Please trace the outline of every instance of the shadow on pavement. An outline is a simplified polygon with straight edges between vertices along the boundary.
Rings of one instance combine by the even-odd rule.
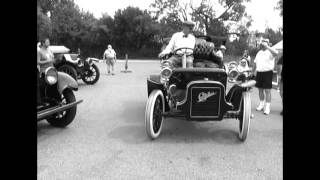
[[[208,123],[199,127],[198,122],[188,122],[181,120],[170,119],[171,122],[165,121],[163,127],[161,134],[158,139],[152,140],[149,139],[146,133],[146,129],[144,121],[138,125],[128,125],[119,127],[112,130],[108,135],[109,137],[122,140],[126,143],[133,144],[150,143],[148,142],[159,143],[167,143],[171,144],[178,143],[197,143],[210,142],[229,145],[236,144],[241,144],[241,142],[238,138],[238,134],[237,129],[226,128],[220,126],[216,124],[220,122],[214,124]]]
[[[55,135],[55,134],[59,134],[63,131],[68,129],[68,127],[64,128],[59,128],[51,126],[50,124],[45,121],[47,120],[42,120],[44,121],[38,122],[37,127],[37,134],[38,142],[43,141],[45,137],[49,137]]]
[[[167,143],[198,143],[209,142],[213,141],[219,144],[241,144],[241,142],[238,138],[238,124],[235,126],[229,127],[227,122],[225,124],[224,120],[220,121],[196,122],[190,122],[183,120],[172,118],[166,118],[164,122],[161,134],[159,138],[152,142]],[[122,102],[124,105],[121,114],[121,119],[125,119],[125,124],[112,130],[108,135],[112,138],[120,139],[123,141],[130,144],[137,144],[147,142],[151,142],[146,133],[145,120],[145,102],[130,100],[132,101],[127,100],[127,101]]]
[[[124,101],[120,103],[122,103],[123,104],[123,108],[121,113],[122,115],[123,116],[120,118],[124,118],[126,122],[131,123],[133,123],[141,125],[143,124],[144,126],[144,122],[145,110],[146,102],[136,101]]]
[[[227,128],[223,126],[223,121],[217,122],[192,122],[181,120],[169,118],[164,122],[161,136],[159,138],[163,140],[163,142],[172,143],[170,142],[179,143],[198,143],[209,142],[213,141],[219,144],[239,144],[240,142],[238,138],[238,134],[237,129]]]

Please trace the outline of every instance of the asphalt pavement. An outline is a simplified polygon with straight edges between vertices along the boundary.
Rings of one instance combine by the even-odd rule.
[[[37,173],[38,179],[59,179],[63,180],[82,179],[205,179],[220,179],[271,180],[283,179],[283,120],[280,114],[282,107],[281,98],[277,90],[272,90],[271,113],[267,116],[260,112],[256,112],[255,107],[259,104],[258,92],[257,88],[252,88],[252,110],[254,117],[251,121],[250,131],[247,139],[244,143],[238,140],[238,121],[234,119],[225,119],[221,121],[207,122],[189,122],[171,118],[165,119],[160,137],[153,141],[148,138],[145,129],[144,116],[147,99],[147,75],[159,73],[159,61],[151,62],[129,62],[129,69],[132,73],[121,73],[124,68],[124,62],[117,62],[114,76],[106,74],[106,64],[97,63],[101,73],[100,80],[94,85],[87,85],[78,79],[79,89],[75,94],[77,99],[81,99],[85,101],[78,105],[77,113],[74,121],[66,128],[61,129],[52,127],[45,121],[39,122],[37,126]]]

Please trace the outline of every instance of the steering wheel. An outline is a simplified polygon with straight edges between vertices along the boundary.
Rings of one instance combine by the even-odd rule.
[[[193,52],[194,48],[184,47],[176,49],[172,52],[173,55],[182,56],[183,56],[185,53],[187,57],[193,55]],[[183,54],[181,54],[177,52],[181,51],[184,50],[182,53]],[[187,52],[187,50],[192,50],[192,52]]]

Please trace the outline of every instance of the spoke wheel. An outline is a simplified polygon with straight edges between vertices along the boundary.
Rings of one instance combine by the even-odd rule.
[[[163,93],[159,90],[154,90],[150,95],[147,102],[146,107],[145,118],[146,132],[148,136],[152,139],[153,139],[157,138],[160,134],[162,129],[163,120],[164,120],[163,114],[164,112],[164,98]]]
[[[90,69],[85,72],[82,76],[82,80],[87,84],[94,84],[99,80],[100,74],[98,67],[94,64],[91,67],[90,65]]]
[[[242,97],[240,104],[240,110],[238,119],[239,121],[239,138],[241,141],[245,141],[249,132],[250,123],[251,117],[251,101],[250,92],[243,92]]]
[[[47,121],[53,126],[58,127],[65,127],[71,123],[73,121],[76,114],[77,106],[74,106],[64,111],[59,112],[48,118],[47,117]],[[63,93],[60,98],[60,102],[59,104],[63,105],[71,103],[76,101],[73,91],[70,89],[65,89]]]
[[[60,71],[70,75],[71,77],[77,81],[77,73],[75,68],[69,65],[66,64],[61,66],[58,68],[58,71]]]

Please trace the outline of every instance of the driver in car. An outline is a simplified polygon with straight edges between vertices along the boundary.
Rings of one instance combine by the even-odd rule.
[[[184,49],[185,53],[189,54],[193,53],[193,48],[194,50],[196,40],[194,35],[191,34],[192,29],[193,31],[194,23],[190,21],[184,21],[182,25],[183,31],[174,33],[168,44],[164,50],[159,54],[159,58],[163,58],[166,55],[171,53],[180,48],[191,48],[189,49]],[[173,67],[181,67],[182,60],[182,56],[181,56],[174,54],[167,60],[172,63]],[[194,57],[192,55],[186,57],[186,64],[186,68],[193,67],[193,61]],[[178,51],[177,54],[179,53]]]

